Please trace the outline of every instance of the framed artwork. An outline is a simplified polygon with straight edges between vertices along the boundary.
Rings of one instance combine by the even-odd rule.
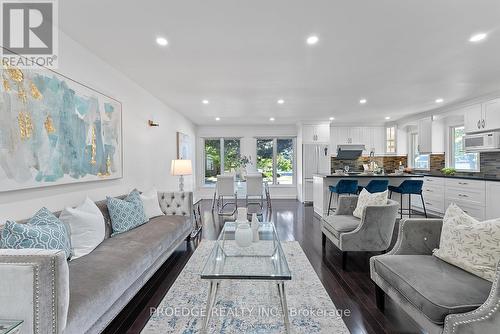
[[[192,155],[191,140],[190,136],[181,132],[177,132],[177,159],[193,160],[192,159]]]
[[[91,88],[54,71],[40,67],[22,70],[2,63],[1,73],[0,118],[0,191],[6,191],[91,181],[97,181],[121,178],[123,174],[122,121],[122,106],[120,102]]]

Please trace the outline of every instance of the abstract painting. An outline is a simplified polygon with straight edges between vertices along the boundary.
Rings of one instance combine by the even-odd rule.
[[[122,116],[121,103],[84,85],[53,71],[44,68],[28,69],[19,69],[3,63],[1,71],[0,120],[0,191],[5,191],[81,182],[122,178]]]
[[[192,149],[191,148],[191,141],[190,136],[181,132],[177,132],[177,159],[179,159],[192,160],[191,153]]]

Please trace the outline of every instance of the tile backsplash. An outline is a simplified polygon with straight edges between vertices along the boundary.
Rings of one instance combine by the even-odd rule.
[[[331,158],[331,171],[333,174],[335,170],[339,169],[343,169],[345,165],[349,166],[351,171],[363,171],[363,164],[368,164],[370,161],[370,157],[363,156],[355,160],[346,160],[338,159],[334,157]],[[383,166],[383,167],[387,173],[393,172],[400,167],[399,166],[400,160],[403,166],[407,166],[407,156],[379,156],[372,158],[377,164],[379,166]]]
[[[471,176],[481,178],[496,178],[500,179],[500,152],[485,152],[480,154],[480,172],[457,172],[456,176]],[[368,164],[371,158],[367,157],[361,157],[355,160],[340,160],[335,157],[331,157],[331,171],[333,174],[336,169],[343,169],[345,165],[349,165],[352,171],[363,171],[363,164]],[[387,173],[393,172],[395,170],[399,167],[400,160],[404,166],[407,166],[408,160],[407,156],[379,156],[372,159],[380,166],[383,166]],[[445,154],[431,154],[430,161],[430,170],[425,172],[433,174],[441,174],[441,169],[445,167]]]

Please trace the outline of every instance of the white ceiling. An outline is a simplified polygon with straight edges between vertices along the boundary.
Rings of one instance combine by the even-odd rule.
[[[434,100],[439,97],[445,98],[445,104],[500,90],[500,1],[496,0],[274,0],[151,0],[145,1],[73,0],[59,2],[61,29],[77,41],[133,79],[153,94],[197,124],[269,124],[269,116],[276,117],[276,123],[294,123],[301,120],[326,120],[333,115],[339,123],[383,122],[386,115],[394,119],[435,108]],[[472,44],[467,41],[473,33],[490,32],[484,43]],[[321,41],[311,48],[304,41],[309,34],[317,34]],[[167,47],[161,48],[154,41],[159,34],[170,41]],[[361,97],[368,99],[367,105],[359,105]],[[282,97],[286,102],[281,106],[275,102]],[[209,99],[210,105],[202,105],[202,99]],[[215,122],[215,117],[221,117],[221,122]]]

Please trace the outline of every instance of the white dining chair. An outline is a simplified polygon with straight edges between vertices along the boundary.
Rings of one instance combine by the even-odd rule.
[[[245,203],[247,208],[251,205],[258,205],[260,209],[258,213],[262,213],[264,193],[263,178],[261,173],[246,174],[246,182],[247,188],[246,195],[246,199]],[[257,198],[258,202],[254,202]],[[254,201],[250,201],[253,199]]]
[[[227,175],[217,175],[216,189],[214,195],[214,203],[212,206],[213,209],[215,205],[215,202],[217,206],[218,214],[223,215],[232,215],[236,212],[238,205],[237,198],[237,194],[235,186],[235,175],[225,174]],[[225,207],[229,205],[234,205],[234,211],[224,212]],[[225,202],[224,198],[228,196],[231,200]]]

